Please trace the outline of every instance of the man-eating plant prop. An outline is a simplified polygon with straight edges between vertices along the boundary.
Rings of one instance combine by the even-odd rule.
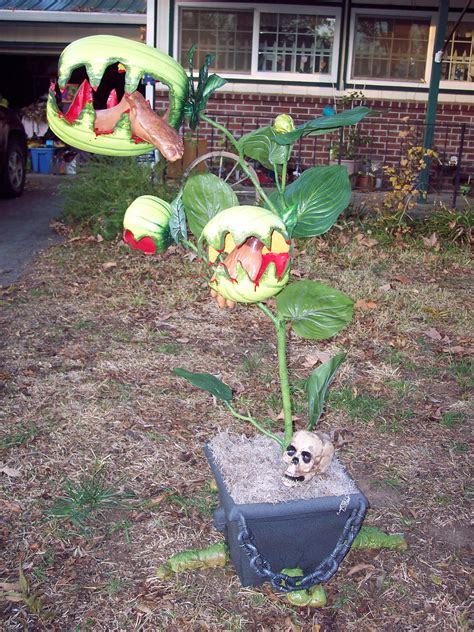
[[[322,341],[336,334],[352,319],[352,301],[346,295],[319,282],[307,280],[289,284],[293,239],[317,237],[328,231],[349,203],[351,188],[346,169],[339,165],[314,167],[307,170],[294,182],[287,184],[288,166],[294,143],[305,137],[330,133],[361,120],[372,112],[364,106],[316,118],[297,127],[287,113],[277,116],[273,125],[257,129],[237,139],[222,125],[205,114],[208,98],[227,81],[215,74],[208,75],[212,57],[207,55],[196,82],[193,73],[194,46],[189,53],[189,77],[178,63],[167,55],[146,45],[116,37],[99,35],[76,40],[65,49],[60,58],[58,83],[51,86],[48,103],[48,119],[51,129],[68,144],[89,151],[111,155],[132,155],[148,152],[155,145],[167,160],[177,160],[182,154],[182,142],[176,130],[185,118],[193,129],[203,122],[219,130],[235,150],[239,165],[259,194],[264,207],[241,206],[235,193],[227,183],[210,172],[190,176],[171,204],[154,196],[141,196],[127,210],[124,220],[124,238],[132,247],[150,254],[164,252],[172,241],[194,249],[206,263],[211,293],[221,307],[234,307],[236,303],[255,304],[272,322],[276,332],[280,381],[284,418],[284,436],[268,431],[249,414],[240,414],[233,407],[231,389],[214,376],[175,369],[176,373],[222,400],[232,414],[239,419],[248,421],[286,450],[291,444],[293,425],[289,381],[286,359],[286,340],[288,325],[299,337]],[[312,430],[321,416],[328,387],[345,356],[340,353],[313,371],[307,382],[308,404],[308,431]],[[162,118],[155,114],[136,88],[146,74],[169,87],[169,108]],[[108,67],[116,64],[125,75],[123,98],[119,102],[115,88],[110,92],[106,109],[94,109],[94,93]],[[58,91],[64,90],[73,70],[84,66],[89,77],[81,85],[74,101],[66,112],[60,112],[57,103]],[[248,164],[249,159],[273,171],[276,189],[271,193],[265,192]],[[265,301],[276,296],[276,310],[272,311]],[[188,239],[188,227],[198,244]]]
[[[205,268],[212,296],[221,308],[234,308],[237,303],[254,304],[269,318],[275,329],[284,422],[284,434],[270,431],[249,413],[243,414],[234,408],[232,391],[225,383],[209,373],[193,373],[181,368],[174,369],[175,373],[221,400],[235,418],[248,422],[279,445],[287,465],[285,483],[296,485],[326,471],[334,449],[327,435],[312,432],[321,417],[328,388],[345,357],[341,352],[314,370],[307,380],[308,420],[305,430],[294,433],[286,350],[288,327],[298,336],[313,340],[324,340],[338,333],[352,318],[352,301],[343,293],[317,281],[306,280],[289,283],[294,238],[318,237],[329,230],[349,203],[351,191],[347,170],[339,165],[314,167],[307,170],[294,182],[287,184],[288,163],[295,143],[304,137],[325,134],[356,123],[371,112],[362,106],[342,112],[319,117],[297,127],[286,113],[276,117],[273,125],[258,129],[237,139],[223,125],[204,114],[208,99],[226,80],[208,73],[212,58],[207,56],[195,84],[192,65],[193,49],[189,56],[189,78],[174,60],[144,45],[106,36],[97,36],[75,42],[61,55],[59,89],[63,89],[72,69],[85,64],[90,81],[84,82],[81,94],[66,113],[58,112],[55,88],[51,88],[48,114],[53,131],[69,144],[100,153],[127,155],[148,152],[153,142],[165,159],[176,160],[182,150],[176,130],[184,116],[194,129],[201,121],[219,130],[233,147],[238,165],[258,192],[263,206],[241,206],[235,193],[227,183],[212,173],[200,173],[190,176],[171,204],[153,196],[140,196],[127,210],[124,220],[124,238],[131,246],[148,254],[163,252],[172,241],[196,251]],[[303,590],[329,579],[349,549],[360,528],[367,506],[366,501],[359,492],[346,518],[347,503],[342,499],[324,499],[322,515],[329,520],[324,529],[330,533],[341,526],[341,536],[310,535],[310,540],[326,540],[314,558],[324,551],[324,558],[315,571],[303,578],[301,572],[273,573],[254,545],[243,516],[239,520],[239,544],[230,551],[235,566],[235,548],[243,547],[250,560],[250,567],[258,572],[260,582],[270,578],[273,586],[285,592]],[[109,112],[93,109],[93,92],[108,65],[117,63],[126,73],[124,98],[117,103],[111,92]],[[167,116],[158,118],[135,89],[142,74],[149,74],[169,86],[170,102]],[[248,160],[256,161],[274,172],[275,189],[271,194],[263,190]],[[266,301],[275,296],[275,307],[271,308]],[[280,549],[286,549],[290,542],[287,537]],[[198,554],[196,564],[205,563]],[[291,540],[296,538],[290,525]],[[254,580],[245,578],[246,586]],[[188,237],[188,228],[194,239]]]

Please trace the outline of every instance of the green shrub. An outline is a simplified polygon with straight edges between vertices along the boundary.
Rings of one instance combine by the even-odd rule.
[[[170,202],[176,192],[162,184],[159,184],[156,169],[145,163],[139,163],[135,157],[117,158],[95,156],[80,166],[76,177],[68,179],[60,188],[64,201],[64,210],[60,218],[66,223],[81,228],[87,227],[95,234],[99,234],[109,241],[121,233],[124,213],[134,199],[142,195],[155,195]]]

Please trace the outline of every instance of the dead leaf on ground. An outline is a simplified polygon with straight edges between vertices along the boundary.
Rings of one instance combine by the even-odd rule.
[[[134,605],[135,609],[142,613],[147,614],[153,614],[153,609],[150,608],[146,603],[142,602],[138,602],[138,603]]]
[[[379,306],[375,302],[371,300],[360,299],[355,302],[354,307],[355,309],[368,310],[375,309]]]
[[[13,478],[21,476],[21,472],[19,470],[5,466],[0,469],[0,471],[8,476]]]
[[[316,351],[318,352],[308,354],[305,358],[303,365],[304,368],[311,368],[315,366],[319,362],[323,364],[328,361],[331,357],[331,353],[320,351]]]
[[[7,592],[16,591],[20,591],[21,587],[19,582],[0,582],[0,590],[2,590]]]
[[[117,266],[117,262],[113,261],[107,261],[109,262],[105,262],[102,266],[103,269],[106,270],[113,268],[114,268]]]
[[[378,240],[371,238],[366,236],[361,233],[355,234],[355,238],[358,242],[360,244],[367,247],[367,248],[371,248],[375,246],[379,243]]]
[[[297,269],[291,269],[290,274],[299,278],[303,276],[303,272],[301,270]]]
[[[391,277],[391,278],[393,281],[397,281],[403,284],[407,284],[411,283],[411,279],[405,275],[401,274],[399,274]]]
[[[441,340],[442,339],[442,335],[434,328],[430,328],[424,331],[424,335],[432,340],[437,341]]]
[[[375,570],[375,569],[374,565],[362,563],[355,566],[348,571],[347,576],[352,576],[364,570]]]
[[[293,622],[289,616],[287,616],[284,623],[285,625],[285,629],[284,627],[285,632],[301,632],[302,630],[301,626],[297,624],[293,623]]]
[[[389,283],[387,283],[378,287],[379,291],[383,292],[387,292],[391,290],[392,288],[391,284]]]
[[[447,347],[442,349],[443,353],[450,353],[458,355],[462,355],[463,354],[467,351],[466,348],[459,345],[455,345],[457,346]]]
[[[423,244],[429,248],[433,248],[437,250],[439,250],[439,244],[438,239],[436,233],[433,233],[429,238],[423,237],[422,236]]]

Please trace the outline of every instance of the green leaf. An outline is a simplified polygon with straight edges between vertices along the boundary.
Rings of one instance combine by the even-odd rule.
[[[220,76],[216,74],[212,74],[207,80],[203,94],[203,100],[204,98],[207,105],[207,101],[212,94],[221,87],[227,83],[227,80]]]
[[[274,192],[270,197],[271,201],[275,203],[280,215],[287,225],[295,225],[291,236],[308,238],[321,235],[329,230],[340,214],[348,206],[351,196],[351,187],[346,167],[340,165],[314,167],[303,172],[304,173],[286,188],[283,196],[277,196]]]
[[[205,173],[191,176],[187,181],[183,191],[182,199],[186,216],[190,230],[196,238],[199,238],[204,227],[211,218],[224,209],[240,205],[237,196],[230,186],[214,174]]]
[[[195,386],[210,393],[219,399],[225,401],[231,401],[233,396],[232,392],[229,386],[211,374],[207,373],[194,373],[181,368],[174,368],[171,372],[185,379]]]
[[[265,167],[269,169],[273,169],[273,164],[283,164],[286,160],[286,148],[279,146],[274,143],[275,138],[278,136],[272,127],[268,126],[251,132],[241,137],[239,141],[239,145],[245,155],[259,162]]]
[[[376,112],[364,106],[360,106],[343,111],[338,114],[331,116],[322,116],[312,120],[298,127],[292,132],[279,135],[278,134],[274,141],[281,145],[287,145],[292,144],[303,136],[314,135],[333,132],[341,127],[358,123],[365,117]]]
[[[182,198],[182,193],[180,192],[176,198],[172,201],[171,205],[172,213],[169,222],[169,228],[172,239],[178,244],[183,239],[187,239],[187,231],[186,220]]]
[[[290,322],[295,333],[299,336],[307,339],[320,340],[326,339],[336,334],[352,319],[353,307],[353,301],[343,293],[319,282],[305,280],[292,283],[276,296],[277,311],[279,316]]]
[[[313,370],[306,383],[306,387],[308,398],[308,411],[309,423],[306,430],[311,430],[318,421],[323,411],[323,408],[329,386],[340,366],[346,357],[346,353],[341,353],[329,359],[329,360]]]

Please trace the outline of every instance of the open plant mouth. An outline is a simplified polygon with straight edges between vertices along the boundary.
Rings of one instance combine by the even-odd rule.
[[[259,302],[277,294],[288,282],[291,263],[291,246],[285,226],[280,218],[267,209],[250,206],[239,206],[230,208],[220,212],[210,220],[203,230],[201,241],[207,244],[207,259],[211,268],[210,286],[212,290],[229,301],[244,303]]]
[[[53,132],[67,144],[89,152],[110,155],[138,155],[157,148],[168,161],[175,161],[182,157],[184,149],[182,140],[176,130],[181,123],[188,86],[186,74],[180,65],[164,53],[140,43],[113,36],[91,36],[74,42],[65,49],[60,57],[58,81],[50,86],[47,110],[49,124]],[[169,87],[169,108],[163,117],[158,116],[138,90],[139,83],[145,75]],[[119,101],[117,88],[113,87],[107,97],[105,107],[94,108],[94,97],[107,70],[117,64],[118,72],[124,75],[124,95]],[[73,71],[82,67],[86,69],[87,77],[81,84],[70,107],[61,113],[58,106],[59,95],[64,93]]]

